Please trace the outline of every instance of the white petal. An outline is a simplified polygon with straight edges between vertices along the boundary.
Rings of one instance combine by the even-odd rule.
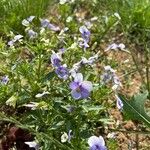
[[[31,148],[36,148],[37,149],[38,144],[34,141],[30,142],[23,142],[26,144]]]
[[[74,80],[76,82],[82,82],[83,80],[83,75],[81,73],[77,73]]]
[[[39,98],[45,95],[50,94],[47,90],[46,92],[44,91],[43,93],[39,93],[34,97]]]
[[[16,35],[14,38],[15,42],[16,41],[22,38],[24,36],[20,35]]]
[[[29,20],[28,22],[25,18],[22,22],[22,25],[27,26],[29,26]]]
[[[67,133],[63,132],[65,133],[61,136],[61,142],[63,143],[67,141],[68,140],[68,136]]]
[[[102,146],[105,146],[105,142],[103,137],[101,136],[99,136],[99,139]]]
[[[118,48],[122,49],[121,50],[125,49],[125,45],[122,43],[118,45]]]

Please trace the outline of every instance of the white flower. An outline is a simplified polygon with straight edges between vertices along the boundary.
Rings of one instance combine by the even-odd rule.
[[[114,16],[120,20],[121,20],[121,19],[120,15],[116,12],[115,11]]]
[[[35,148],[35,150],[39,150],[39,146],[37,142],[33,141],[31,142],[23,142],[26,144],[31,148]]]
[[[66,3],[68,1],[66,0],[60,0],[59,4],[60,3],[62,5]]]
[[[61,142],[63,143],[67,142],[68,138],[68,135],[65,131],[61,137]]]
[[[40,98],[44,96],[45,95],[50,94],[47,90],[46,92],[44,91],[43,93],[39,93],[34,97],[39,98]]]
[[[110,133],[108,133],[107,138],[114,139],[116,135],[116,133],[114,132]]]
[[[70,16],[68,16],[66,20],[67,23],[68,21],[68,23],[72,21],[74,19]]]

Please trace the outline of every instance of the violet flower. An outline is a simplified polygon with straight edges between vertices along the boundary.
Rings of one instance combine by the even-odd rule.
[[[83,38],[85,42],[86,40],[86,43],[88,43],[90,38],[90,31],[85,27],[87,26],[81,26],[79,29],[79,30],[82,35],[82,39]]]
[[[105,142],[102,136],[96,137],[98,136],[92,136],[88,139],[88,143],[90,147],[90,150],[107,150],[106,145],[105,147]]]
[[[123,51],[127,51],[125,49],[125,45],[122,43],[118,44],[114,43],[110,45],[109,45],[105,51],[105,52],[111,50],[115,50],[119,49]]]
[[[93,87],[91,82],[89,81],[83,81],[83,75],[81,73],[77,73],[74,79],[75,80],[70,83],[70,87],[72,91],[71,92],[72,97],[77,100],[78,99],[83,99],[89,97],[91,90],[92,92]]]
[[[23,36],[21,35],[17,35],[15,36],[14,37],[10,42],[9,40],[8,44],[11,48],[12,47],[16,41],[21,41]]]
[[[43,28],[47,28],[52,30],[55,31],[59,31],[61,29],[59,27],[54,25],[50,23],[48,19],[41,19],[41,25]]]
[[[62,59],[60,54],[58,53],[53,52],[53,54],[51,56],[51,62],[54,67],[59,67],[61,65],[61,61]]]
[[[117,94],[115,96],[117,101],[116,104],[118,109],[121,110],[123,109],[123,102],[122,101]]]
[[[36,32],[31,29],[27,31],[28,35],[29,35],[30,39],[33,39],[37,37],[38,36],[37,32]]]
[[[65,63],[64,65],[62,65],[57,68],[56,69],[55,71],[59,78],[61,78],[65,80],[68,78],[69,74],[69,72]]]
[[[9,77],[6,75],[7,76],[3,76],[1,81],[2,83],[2,84],[6,85],[9,81]]]
[[[41,19],[41,26],[44,28],[48,27],[49,22],[50,23],[48,19]]]

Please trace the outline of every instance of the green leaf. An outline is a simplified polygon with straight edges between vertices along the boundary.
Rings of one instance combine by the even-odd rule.
[[[136,120],[144,122],[149,128],[150,126],[150,116],[148,116],[148,115],[145,111],[145,103],[147,99],[148,93],[149,92],[143,92],[145,93],[140,93],[134,96],[129,100],[122,95],[120,93],[119,96],[123,103],[124,104],[123,109],[124,114],[126,117],[126,119]]]
[[[6,105],[12,106],[14,109],[16,107],[16,103],[18,98],[15,93],[14,95],[13,95],[6,101]]]

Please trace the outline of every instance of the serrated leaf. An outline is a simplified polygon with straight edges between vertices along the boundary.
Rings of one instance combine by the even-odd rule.
[[[136,120],[144,122],[146,125],[150,127],[150,116],[148,116],[148,115],[145,111],[145,103],[147,99],[148,93],[149,92],[143,92],[145,93],[141,93],[136,95],[129,100],[122,95],[120,93],[119,96],[123,103],[123,111],[125,115],[127,118],[128,119]]]

